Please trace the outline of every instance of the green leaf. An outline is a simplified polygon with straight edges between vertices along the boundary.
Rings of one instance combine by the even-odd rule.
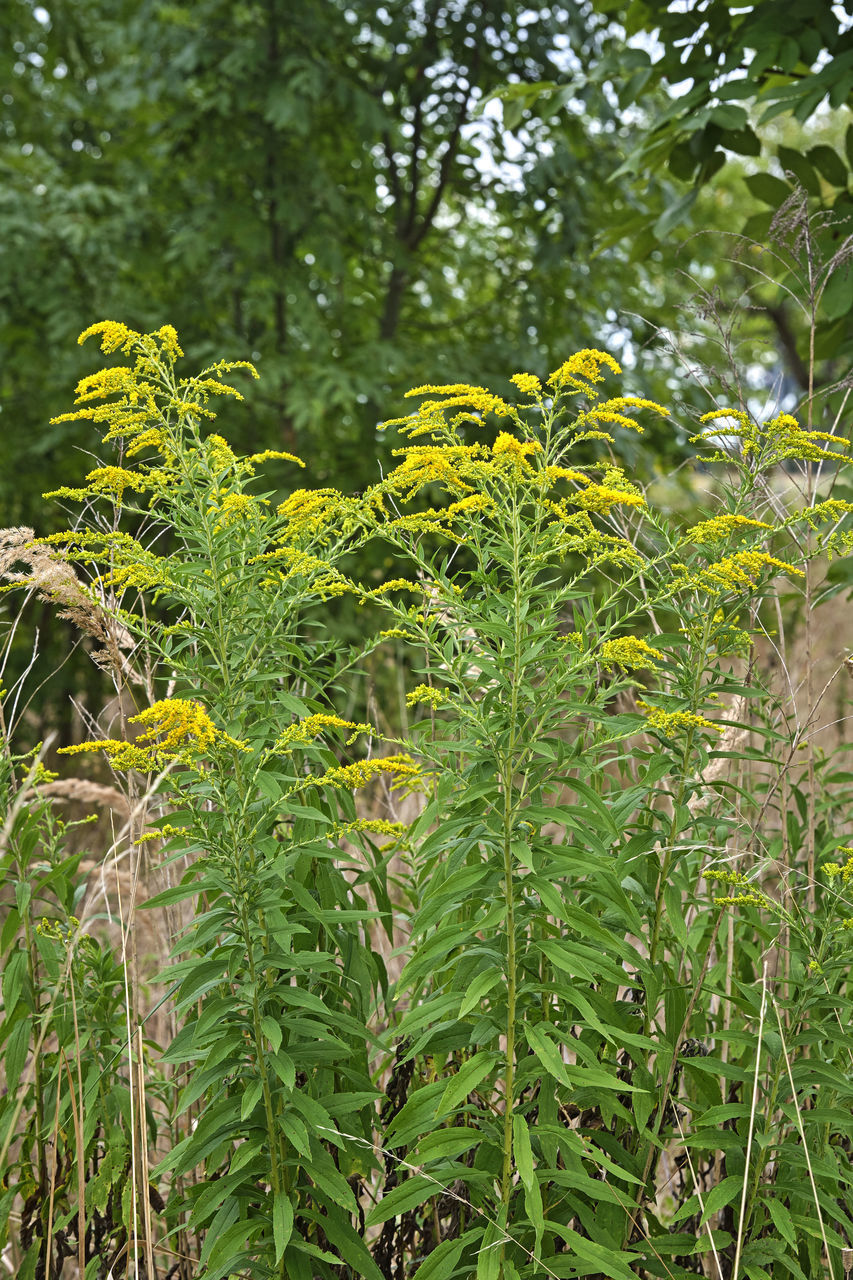
[[[531,1186],[535,1179],[532,1150],[529,1132],[526,1120],[519,1112],[513,1116],[513,1139],[516,1165],[523,1184],[527,1188]]]
[[[820,196],[821,187],[818,176],[806,157],[801,153],[790,148],[779,146],[777,153],[781,165],[784,171],[791,171],[809,194],[813,196]]]
[[[460,1005],[458,1016],[460,1020],[466,1017],[483,998],[497,983],[503,980],[504,975],[500,970],[490,969],[478,975],[470,985]]]
[[[418,1173],[394,1188],[375,1205],[366,1218],[365,1225],[368,1228],[378,1225],[421,1204],[432,1196],[441,1194],[443,1187],[433,1179]]]
[[[263,1092],[263,1085],[261,1079],[253,1079],[248,1085],[243,1094],[240,1113],[242,1121],[246,1119],[252,1114]]]
[[[261,1018],[261,1029],[275,1052],[280,1048],[283,1036],[281,1025],[272,1017],[267,1015]]]
[[[524,1028],[528,1044],[547,1073],[559,1082],[567,1086],[571,1083],[564,1063],[558,1048],[539,1026],[531,1025]]]
[[[836,150],[826,144],[820,144],[807,151],[808,159],[827,181],[831,185],[843,189],[847,188],[849,175],[847,166]]]
[[[272,1214],[273,1230],[275,1253],[275,1264],[279,1263],[284,1253],[292,1232],[294,1220],[294,1209],[288,1194],[282,1190],[274,1195]]]
[[[743,1184],[743,1177],[739,1175],[729,1175],[713,1187],[704,1198],[704,1208],[701,1219],[700,1225],[704,1225],[710,1217],[729,1204],[742,1192]]]
[[[848,314],[853,304],[853,293],[851,272],[849,264],[836,269],[824,288],[820,300],[820,310],[825,317],[830,320],[836,320]]]
[[[501,1245],[505,1237],[505,1233],[497,1223],[491,1222],[486,1227],[477,1257],[477,1265],[476,1280],[498,1280],[500,1272]]]
[[[797,1250],[797,1241],[796,1232],[788,1208],[779,1200],[774,1197],[770,1196],[764,1202],[771,1218],[778,1232],[793,1250]]]
[[[791,187],[780,179],[766,173],[760,173],[747,176],[744,180],[749,192],[758,199],[775,208],[780,207],[791,194]]]
[[[416,1275],[422,1280],[446,1280],[455,1271],[458,1260],[464,1247],[472,1233],[468,1232],[463,1236],[454,1240],[445,1240],[436,1247],[419,1266]]]
[[[453,1110],[482,1082],[495,1066],[496,1054],[483,1052],[476,1054],[463,1064],[447,1085],[439,1103],[438,1114]]]

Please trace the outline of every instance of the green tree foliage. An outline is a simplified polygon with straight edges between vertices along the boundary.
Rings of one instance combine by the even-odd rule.
[[[244,444],[298,447],[332,480],[344,474],[360,486],[375,478],[376,422],[388,397],[437,368],[469,381],[503,375],[513,361],[545,370],[568,350],[625,326],[648,336],[629,316],[647,310],[650,293],[672,310],[670,265],[650,257],[639,269],[612,247],[593,260],[597,236],[635,210],[660,216],[671,202],[671,185],[605,185],[633,144],[635,129],[602,87],[553,88],[603,57],[612,23],[596,4],[557,6],[538,12],[519,2],[377,4],[374,0],[167,4],[12,0],[0,16],[4,243],[0,252],[0,318],[3,492],[12,519],[32,523],[42,489],[59,480],[77,436],[45,426],[62,402],[62,389],[81,372],[76,353],[46,360],[95,314],[124,315],[146,329],[173,317],[201,362],[224,350],[256,359],[264,388]],[[498,92],[504,95],[504,119],[481,105]],[[528,109],[543,85],[552,87],[534,112]]]

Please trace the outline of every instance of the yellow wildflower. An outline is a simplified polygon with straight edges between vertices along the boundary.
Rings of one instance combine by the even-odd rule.
[[[500,432],[492,446],[492,452],[495,457],[510,460],[517,472],[524,468],[531,470],[531,465],[527,460],[530,456],[542,451],[542,445],[537,441],[521,441],[516,437],[506,432]]]
[[[550,385],[559,390],[565,386],[583,390],[588,390],[584,383],[598,383],[603,381],[602,366],[606,366],[615,374],[621,373],[621,366],[609,354],[596,349],[582,349],[574,354],[555,371],[551,374],[548,380]]]
[[[218,742],[245,751],[249,749],[246,744],[215,728],[203,706],[197,701],[181,699],[163,699],[128,720],[148,727],[134,743],[111,740],[99,740],[59,749],[62,754],[75,754],[103,750],[116,770],[136,769],[141,772],[151,772],[171,760],[192,758],[208,751]]]
[[[161,327],[154,336],[160,339],[161,348],[171,360],[181,357],[185,354],[179,345],[177,333],[173,326],[167,324]]]
[[[406,398],[415,396],[440,394],[446,397],[443,401],[426,401],[421,407],[420,412],[429,414],[432,409],[443,411],[452,407],[467,407],[481,414],[494,413],[506,417],[511,411],[510,406],[498,396],[482,387],[463,384],[432,385],[428,384],[411,389],[405,393]]]
[[[511,376],[510,380],[519,390],[522,394],[539,396],[542,390],[542,386],[539,378],[535,375],[527,373],[518,373]]]
[[[436,709],[448,702],[448,696],[445,691],[424,684],[420,684],[407,694],[405,700],[407,707],[413,707],[419,704],[426,704]]]
[[[218,520],[213,532],[218,532],[240,521],[258,517],[262,513],[261,508],[267,501],[247,494],[237,493],[226,494],[218,503]]]
[[[141,335],[120,322],[112,321],[102,321],[90,326],[81,333],[78,338],[78,344],[82,345],[90,336],[101,335],[101,349],[104,354],[111,354],[120,348],[125,353],[129,352]]]
[[[647,668],[655,670],[657,653],[646,641],[637,637],[629,636],[607,641],[600,647],[599,660],[606,669],[610,669],[617,664],[627,669]]]
[[[317,786],[330,786],[335,788],[354,789],[365,785],[375,779],[384,775],[392,776],[396,786],[407,780],[415,780],[421,777],[421,771],[409,755],[394,755],[359,761],[349,765],[329,769],[320,777],[312,780]]]
[[[771,525],[762,521],[731,513],[726,513],[702,522],[688,528],[682,536],[681,541],[690,541],[698,543],[710,542],[724,539],[736,531],[747,531],[752,528],[771,529]]]
[[[269,460],[284,460],[292,462],[304,470],[306,464],[300,458],[290,452],[278,450],[265,450],[248,456],[247,461],[251,464],[259,464]]]
[[[62,497],[78,500],[101,494],[110,494],[121,504],[126,487],[138,492],[143,492],[149,485],[148,478],[141,473],[116,466],[106,466],[92,470],[86,477],[87,487],[78,489],[65,487],[43,494],[44,499]]]
[[[753,550],[743,550],[707,566],[690,577],[690,584],[705,589],[737,590],[754,587],[763,573],[772,568],[802,577],[803,571],[785,562],[766,553]]]
[[[373,725],[366,723],[350,722],[332,714],[317,713],[296,722],[280,734],[272,748],[275,753],[287,752],[295,745],[305,745],[314,740],[328,728],[341,728],[351,730],[351,735],[347,740],[348,746],[362,733],[373,735],[376,731]]]
[[[659,707],[653,707],[643,701],[638,701],[637,705],[647,710],[647,722],[651,728],[655,729],[667,736],[673,736],[681,730],[706,728],[722,734],[725,729],[704,717],[688,711],[678,711],[668,712]]]
[[[845,846],[840,846],[836,852],[848,855],[846,860],[843,864],[829,863],[823,864],[822,868],[825,873],[831,879],[840,876],[842,883],[847,884],[853,877],[853,848]]]
[[[137,383],[134,371],[123,365],[98,371],[85,377],[78,382],[76,389],[76,403],[94,399],[104,399],[108,396],[117,393],[126,393],[132,391]]]

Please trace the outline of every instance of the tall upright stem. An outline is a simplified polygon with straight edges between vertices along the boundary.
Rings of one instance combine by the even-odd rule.
[[[503,1223],[507,1220],[512,1186],[513,1164],[513,1126],[517,993],[517,951],[512,853],[513,795],[518,727],[519,689],[522,667],[522,638],[523,627],[519,513],[516,495],[512,496],[512,535],[513,557],[512,573],[513,619],[510,708],[508,740],[501,770],[501,782],[503,794],[502,841],[507,951],[506,1058],[504,1077],[504,1105],[503,1162],[501,1182],[501,1206]],[[505,1240],[501,1245],[501,1276],[505,1254]]]

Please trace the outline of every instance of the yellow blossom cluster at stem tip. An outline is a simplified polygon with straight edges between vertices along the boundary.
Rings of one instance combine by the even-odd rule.
[[[701,522],[688,528],[682,536],[681,541],[687,542],[704,543],[722,540],[736,532],[748,533],[751,529],[772,529],[771,525],[766,522],[731,513],[726,513]]]
[[[511,376],[510,380],[518,389],[522,394],[529,395],[540,396],[542,389],[542,385],[540,379],[535,375],[528,373],[518,373]]]
[[[163,699],[128,720],[148,727],[133,743],[110,739],[88,742],[60,749],[61,753],[70,755],[103,750],[115,768],[122,771],[132,769],[147,773],[170,761],[191,759],[204,754],[216,745],[225,745],[247,752],[248,746],[216,728],[200,702],[183,699]]]
[[[495,458],[510,460],[517,470],[524,468],[531,469],[531,465],[527,460],[530,456],[542,451],[542,445],[537,441],[522,441],[506,432],[500,432],[492,446],[492,453]]]
[[[319,786],[330,786],[337,789],[354,789],[361,787],[382,776],[390,776],[394,787],[421,779],[421,770],[408,754],[368,759],[327,770],[325,774],[310,781]]]
[[[645,668],[655,670],[658,654],[646,641],[638,637],[629,636],[606,641],[599,650],[599,660],[604,667],[609,670],[616,664],[627,669]]]
[[[803,571],[788,563],[766,553],[753,550],[743,550],[705,567],[689,577],[688,585],[702,589],[731,590],[752,589],[756,584],[758,579],[769,569],[774,569],[801,577],[805,575]]]
[[[843,864],[830,862],[823,864],[822,869],[831,880],[840,877],[842,883],[847,885],[853,877],[853,848],[845,846],[840,846],[837,853],[849,855]]]
[[[317,713],[296,722],[281,733],[276,740],[273,749],[274,754],[285,752],[298,745],[305,745],[313,741],[327,729],[338,728],[353,731],[346,741],[348,746],[362,733],[372,735],[376,732],[375,727],[368,723],[351,722],[332,714]]]
[[[405,397],[442,395],[446,398],[441,401],[426,401],[421,407],[421,412],[436,408],[443,410],[453,407],[463,407],[481,414],[495,413],[501,416],[506,416],[511,412],[510,407],[502,398],[482,387],[465,384],[452,384],[438,385],[426,384],[409,390],[405,393]]]
[[[727,886],[739,891],[732,894],[715,898],[715,903],[720,906],[753,906],[767,910],[778,910],[778,906],[764,893],[753,885],[742,872],[717,868],[708,868],[703,873],[704,879]]]
[[[407,707],[413,707],[419,704],[425,704],[437,709],[446,704],[449,698],[445,691],[424,684],[420,684],[407,694],[405,700]]]
[[[584,383],[596,384],[603,381],[602,367],[606,367],[616,374],[621,374],[621,367],[615,359],[607,353],[596,349],[582,349],[574,354],[549,376],[548,383],[557,390],[566,386],[581,390],[588,390]]]
[[[697,729],[709,729],[722,734],[725,728],[702,716],[689,711],[675,711],[669,712],[659,707],[653,707],[639,699],[637,705],[647,712],[647,723],[650,728],[657,730],[667,736],[673,736],[682,730]]]
[[[782,413],[762,424],[755,421],[745,411],[724,408],[712,411],[702,416],[701,421],[715,423],[722,421],[724,425],[709,430],[691,438],[691,442],[719,441],[721,437],[732,437],[739,440],[743,459],[759,459],[763,468],[788,460],[813,461],[846,461],[848,456],[834,449],[849,449],[849,441],[825,432],[804,430],[791,414]],[[829,444],[836,448],[825,448]]]

